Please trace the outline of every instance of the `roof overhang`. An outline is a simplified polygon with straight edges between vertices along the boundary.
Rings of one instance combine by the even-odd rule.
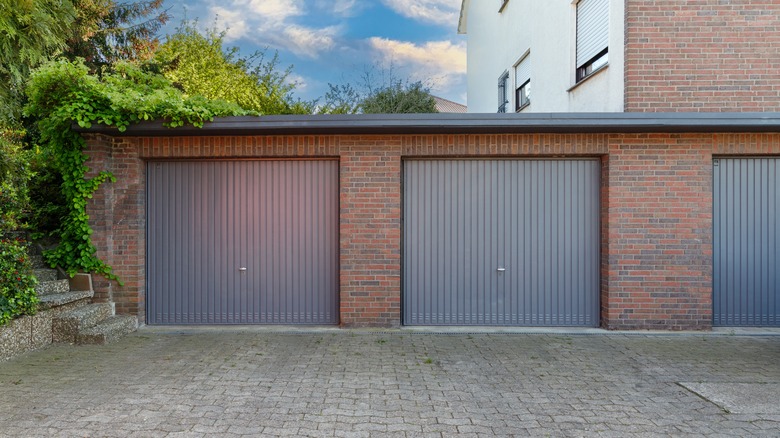
[[[370,115],[304,115],[218,118],[200,128],[189,126],[166,128],[161,121],[144,122],[132,125],[122,132],[115,128],[102,125],[94,125],[87,129],[74,126],[75,131],[83,133],[97,133],[115,136],[208,136],[269,135],[321,135],[386,134],[403,135],[426,134],[513,134],[552,133],[671,133],[738,132],[769,132],[780,133],[780,112],[764,113],[542,113],[520,114],[457,114],[453,113]]]
[[[467,20],[468,12],[470,4],[470,0],[462,0],[458,25],[458,34],[467,34]]]

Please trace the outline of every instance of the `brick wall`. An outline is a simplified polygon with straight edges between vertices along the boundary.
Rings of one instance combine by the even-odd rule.
[[[616,135],[610,140],[609,163],[608,210],[603,222],[607,229],[605,242],[607,261],[603,280],[609,291],[602,301],[602,316],[604,325],[609,328],[694,329],[711,327],[712,242],[711,221],[712,202],[711,135]]]
[[[626,0],[625,88],[625,112],[712,111],[780,111],[780,2],[748,0]]]
[[[281,157],[289,158],[336,157],[340,159],[340,314],[342,326],[398,326],[401,322],[401,177],[403,157],[517,157],[602,156],[601,227],[601,326],[612,329],[706,329],[711,326],[712,236],[712,155],[733,155],[780,154],[780,134],[533,134],[525,135],[297,136],[130,138],[87,135],[90,168],[113,171],[119,182],[105,185],[88,206],[99,252],[125,281],[124,287],[98,280],[99,298],[115,300],[119,312],[145,315],[145,159]]]
[[[113,267],[114,262],[113,253],[113,188],[110,182],[105,182],[94,194],[88,205],[89,222],[93,230],[92,241],[97,249],[97,256]],[[113,138],[100,135],[85,135],[86,144],[85,153],[90,157],[87,163],[89,170],[86,175],[89,179],[104,170],[114,171],[111,157]],[[104,277],[93,276],[93,286],[95,292],[94,301],[103,302],[113,301],[112,288],[117,284],[107,281]]]
[[[97,301],[114,301],[117,313],[130,314],[137,314],[143,319],[145,315],[145,174],[145,169],[134,144],[100,135],[89,135],[87,139],[86,153],[92,158],[86,163],[90,170],[86,176],[92,176],[103,170],[111,171],[117,179],[116,183],[106,182],[91,199],[87,210],[94,233],[92,238],[97,250],[97,255],[109,264],[122,281],[122,285],[99,278],[92,279]]]

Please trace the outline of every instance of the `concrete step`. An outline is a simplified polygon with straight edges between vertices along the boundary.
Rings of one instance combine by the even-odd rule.
[[[50,281],[57,280],[57,270],[48,268],[37,268],[33,270],[34,275],[39,282]]]
[[[52,323],[52,334],[53,342],[75,342],[79,332],[95,326],[113,315],[113,306],[108,303],[97,303],[83,306],[71,311],[63,313],[54,317]]]
[[[33,268],[35,269],[50,268],[44,261],[42,255],[38,254],[32,254],[29,256]]]
[[[70,291],[70,282],[66,279],[61,279],[63,280],[41,281],[35,286],[36,292],[39,296],[64,293]]]
[[[127,334],[136,331],[138,326],[137,318],[134,316],[119,315],[110,317],[93,327],[83,330],[76,336],[76,344],[104,344],[115,341]]]
[[[91,299],[94,295],[93,291],[70,291],[62,293],[38,296],[39,300],[38,310],[48,310],[57,307],[61,307],[74,302]]]

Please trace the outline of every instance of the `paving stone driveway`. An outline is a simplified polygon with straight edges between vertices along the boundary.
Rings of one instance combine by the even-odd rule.
[[[58,345],[0,364],[0,436],[270,436],[293,435],[316,436],[506,436],[510,435],[553,436],[780,436],[780,414],[732,414],[677,383],[780,383],[780,336],[645,335],[487,334],[426,334],[329,331],[294,334],[250,329],[196,330],[181,331],[145,328],[113,345],[79,347]]]

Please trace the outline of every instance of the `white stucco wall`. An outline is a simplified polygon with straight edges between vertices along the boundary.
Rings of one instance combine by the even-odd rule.
[[[510,83],[508,113],[515,110],[514,67],[525,53],[529,52],[531,57],[531,104],[522,112],[623,112],[624,78],[623,74],[624,56],[624,0],[610,0],[609,66],[575,87],[576,17],[575,2],[571,0],[509,0],[503,12],[499,13],[500,0],[469,0],[464,3],[465,15],[460,27],[466,31],[468,48],[467,57],[467,78],[468,111],[472,113],[495,113],[498,107],[497,84],[502,72],[510,72]]]

